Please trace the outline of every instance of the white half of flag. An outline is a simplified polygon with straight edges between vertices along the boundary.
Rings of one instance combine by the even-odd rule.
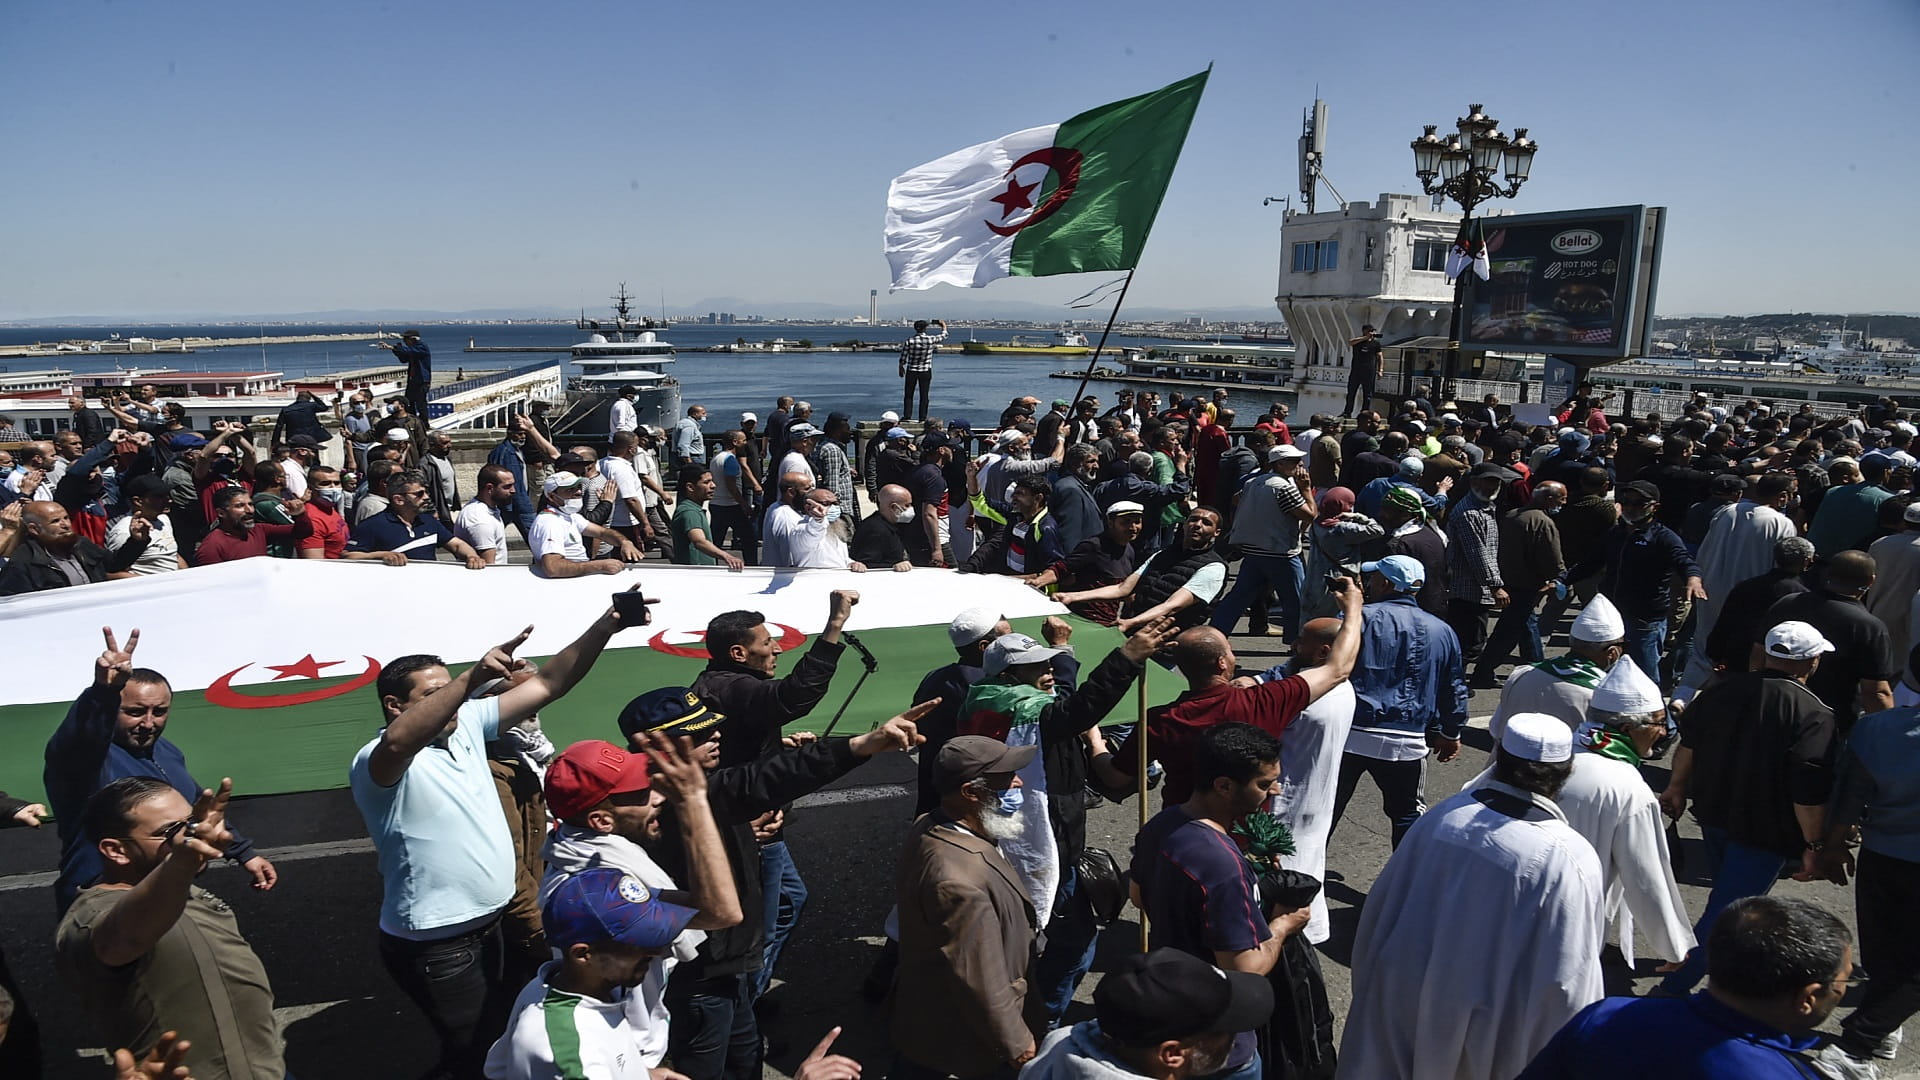
[[[1053,147],[1059,123],[1023,130],[995,140],[970,146],[916,167],[894,179],[889,188],[885,228],[887,257],[892,270],[892,290],[923,289],[942,283],[977,288],[994,279],[1008,276],[1016,233],[996,234],[981,210],[992,206],[990,199],[1007,189],[1009,168],[1031,153]],[[1034,175],[1019,179],[1037,182],[1045,177],[1047,166],[1036,162],[1027,167]]]

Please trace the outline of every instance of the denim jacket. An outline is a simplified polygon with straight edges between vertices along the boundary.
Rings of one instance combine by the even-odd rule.
[[[1365,604],[1359,656],[1351,680],[1357,697],[1353,727],[1402,730],[1424,736],[1435,731],[1449,739],[1459,739],[1467,720],[1468,692],[1464,677],[1464,660],[1457,636],[1445,622],[1420,608],[1414,595],[1400,593]]]

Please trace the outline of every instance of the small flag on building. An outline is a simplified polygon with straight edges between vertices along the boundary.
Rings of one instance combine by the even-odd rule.
[[[1469,268],[1483,281],[1490,279],[1491,272],[1489,254],[1479,219],[1464,220],[1446,260],[1445,273],[1448,278],[1457,278]]]
[[[884,247],[892,268],[892,289],[922,289],[941,283],[977,288],[996,278],[1132,269],[1137,265],[1209,75],[1203,72],[1151,93],[1102,106],[1057,124],[1033,128],[959,150],[906,172],[889,185]]]

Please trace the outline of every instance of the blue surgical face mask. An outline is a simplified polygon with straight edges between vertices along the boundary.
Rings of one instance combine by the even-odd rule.
[[[1019,813],[1024,804],[1024,787],[1015,786],[996,793],[997,797],[995,811],[1003,816],[1011,817]]]
[[[841,517],[842,511],[838,505],[831,505],[826,508],[824,516],[824,520],[830,524],[837,521]]]

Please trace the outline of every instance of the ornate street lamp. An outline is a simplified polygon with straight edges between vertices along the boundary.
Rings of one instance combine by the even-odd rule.
[[[1475,207],[1494,198],[1514,198],[1527,179],[1539,144],[1527,136],[1527,128],[1516,128],[1511,139],[1499,131],[1498,121],[1485,114],[1483,106],[1476,103],[1469,106],[1469,115],[1456,119],[1457,134],[1440,135],[1437,125],[1425,125],[1422,135],[1412,141],[1416,174],[1426,195],[1441,194],[1462,209],[1461,235],[1470,235],[1470,225]],[[1467,289],[1464,272],[1456,278],[1452,333],[1444,368],[1443,396],[1454,398],[1466,325],[1465,298]]]

